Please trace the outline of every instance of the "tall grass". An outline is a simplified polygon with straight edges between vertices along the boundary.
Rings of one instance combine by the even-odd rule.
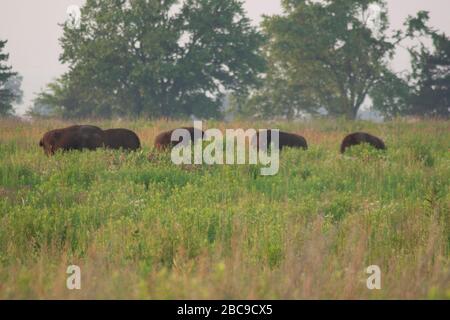
[[[450,192],[450,122],[438,121],[373,123],[320,120],[304,123],[289,122],[265,123],[238,122],[234,123],[208,122],[207,127],[228,128],[272,127],[303,134],[311,147],[308,151],[288,150],[282,152],[280,172],[275,176],[261,177],[254,166],[174,166],[167,155],[148,161],[154,137],[161,131],[189,123],[165,121],[98,121],[93,123],[105,128],[126,127],[135,130],[142,139],[143,150],[133,153],[105,150],[90,152],[71,152],[48,158],[38,146],[39,139],[46,130],[67,125],[67,122],[51,120],[30,123],[0,120],[0,298],[200,298],[300,299],[331,298],[369,299],[388,298],[450,298]],[[363,129],[382,137],[388,146],[387,152],[379,152],[363,146],[354,148],[344,156],[339,154],[339,144],[346,133]],[[82,289],[71,291],[66,288],[66,267],[73,264],[80,265],[82,274]],[[365,267],[378,264],[382,272],[382,290],[367,290]]]

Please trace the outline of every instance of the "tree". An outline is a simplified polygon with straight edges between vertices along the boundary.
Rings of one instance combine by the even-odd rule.
[[[420,11],[414,16],[409,16],[405,22],[406,32],[398,39],[409,39],[413,41],[413,45],[408,48],[411,56],[411,65],[412,71],[402,78],[386,76],[384,81],[377,84],[373,90],[374,106],[388,116],[404,115],[449,117],[450,109],[450,39],[444,34],[428,26],[429,16],[428,11]]]
[[[9,54],[4,53],[3,51],[7,41],[0,41],[0,116],[4,116],[12,113],[13,109],[13,102],[20,101],[22,94],[20,88],[21,77],[15,78],[18,74],[12,71],[12,67],[5,64],[9,57]],[[19,85],[19,89],[17,88],[17,84]]]
[[[411,87],[409,82],[410,78],[409,74],[404,75],[401,77],[389,70],[385,70],[382,77],[383,80],[376,83],[371,90],[370,97],[372,98],[373,108],[378,111],[387,118],[406,115],[409,114],[411,97]]]
[[[317,113],[322,107],[330,115],[343,115],[349,118],[355,118],[358,111],[375,86],[383,80],[384,75],[388,73],[387,63],[394,53],[395,42],[386,35],[389,27],[385,2],[381,0],[326,0],[320,1],[294,0],[283,0],[284,15],[267,16],[263,22],[264,32],[269,40],[266,50],[269,69],[264,88],[252,96],[249,105],[264,101],[263,108],[290,117],[299,112]]]
[[[388,117],[408,115],[421,116],[436,116],[448,118],[450,105],[450,40],[447,36],[436,31],[428,26],[429,15],[428,11],[420,11],[414,16],[409,16],[404,24],[407,32],[399,31],[397,38],[400,42],[405,39],[412,40],[413,45],[408,48],[411,56],[411,65],[412,71],[405,73],[401,78],[388,70],[384,72],[383,81],[378,82],[372,90],[371,95],[374,103],[374,107]],[[428,42],[432,43],[431,48]]]
[[[31,117],[34,118],[42,118],[56,116],[54,108],[51,106],[40,101],[36,100],[35,100],[31,108],[30,108],[26,111],[26,115]]]
[[[110,117],[115,109],[114,104],[113,95],[109,96],[92,82],[86,82],[83,78],[76,75],[77,69],[70,73],[64,74],[56,81],[47,85],[47,90],[40,92],[34,100],[33,105],[30,111],[30,114],[46,116],[53,115],[59,115],[65,118],[82,118],[87,116],[106,117]],[[124,113],[116,112],[121,115]]]
[[[450,38],[444,34],[433,31],[430,34],[433,44],[433,50],[428,49],[425,45],[421,45],[420,50],[411,49],[413,73],[412,71],[413,89],[410,101],[410,107],[408,111],[409,114],[421,116],[433,116],[449,118],[450,114]]]
[[[23,101],[23,92],[21,87],[23,79],[23,77],[17,73],[15,75],[11,76],[5,84],[5,88],[11,92],[13,94],[14,98],[13,103],[17,104],[21,104]]]
[[[70,71],[39,96],[41,101],[51,104],[65,116],[109,116],[113,114],[160,117],[172,117],[193,115],[206,117],[218,116],[223,93],[228,91],[243,92],[253,85],[265,65],[259,51],[263,38],[251,25],[243,10],[241,1],[233,0],[216,1],[212,0],[187,0],[180,3],[176,0],[88,0],[81,10],[81,20],[78,28],[72,23],[65,23],[63,36],[60,40],[64,51],[59,60],[69,65]]]

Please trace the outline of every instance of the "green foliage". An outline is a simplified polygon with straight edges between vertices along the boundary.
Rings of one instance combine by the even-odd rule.
[[[183,117],[193,115],[205,117],[218,117],[224,91],[244,92],[254,84],[264,65],[264,61],[259,53],[262,37],[250,23],[242,7],[242,2],[235,0],[218,1],[206,0],[190,0],[181,2],[176,0],[95,1],[88,0],[81,11],[81,20],[79,28],[70,23],[65,23],[63,36],[60,40],[64,50],[60,60],[70,66],[70,71],[39,95],[37,105],[49,105],[64,117],[74,117],[123,115],[132,116],[146,115],[152,117]]]
[[[436,32],[431,32],[431,36],[433,43],[433,52],[422,45],[419,51],[410,50],[413,60],[413,70],[412,79],[415,86],[410,103],[411,107],[408,113],[413,115],[442,117],[445,118],[450,118],[450,38],[445,34],[440,34]]]
[[[387,116],[396,116],[405,115],[448,118],[450,114],[450,39],[445,33],[441,33],[428,26],[429,13],[425,11],[420,11],[414,16],[409,16],[405,22],[406,33],[398,38],[412,40],[413,44],[408,49],[410,53],[412,71],[401,78],[387,71],[384,81],[374,86],[371,96],[374,102],[374,107]],[[432,41],[432,49],[423,39]]]
[[[0,41],[0,116],[4,116],[12,113],[13,109],[13,103],[20,100],[22,94],[20,90],[21,77],[16,77],[17,73],[12,71],[12,67],[5,64],[9,57],[9,54],[4,53],[3,51],[7,42],[8,41]],[[16,85],[10,80],[15,80]]]
[[[268,17],[263,21],[263,29],[269,39],[266,51],[269,67],[269,71],[263,88],[250,98],[248,109],[257,107],[263,115],[283,115],[291,118],[300,112],[317,113],[322,106],[330,115],[343,115],[349,118],[355,118],[359,109],[376,84],[382,82],[388,70],[387,61],[391,58],[396,44],[387,36],[388,24],[387,13],[384,0],[351,0],[335,1],[327,0],[322,2],[300,1],[283,1],[285,14]]]
[[[403,79],[389,70],[385,70],[383,73],[383,81],[377,82],[371,90],[370,95],[373,101],[373,109],[380,111],[386,118],[406,115],[409,113],[410,107],[411,88],[408,80]]]
[[[259,176],[259,166],[175,166],[167,153],[147,160],[151,138],[142,139],[144,150],[130,153],[106,150],[60,153],[48,158],[37,145],[41,133],[56,124],[47,121],[9,125],[0,122],[2,133],[0,140],[0,278],[2,282],[1,297],[81,297],[65,289],[65,267],[75,263],[82,267],[83,297],[162,298],[178,297],[279,298],[343,297],[343,289],[351,290],[352,298],[402,298],[408,286],[407,297],[425,298],[429,289],[433,291],[433,297],[445,297],[448,277],[450,216],[449,123],[433,121],[411,124],[399,121],[380,124],[357,122],[316,120],[308,123],[281,122],[275,125],[288,131],[303,132],[310,145],[309,151],[286,148],[281,154],[279,174],[272,176]],[[344,156],[339,154],[340,139],[351,130],[369,130],[385,139],[388,150],[378,151],[366,145],[353,146]],[[388,271],[383,275],[383,289],[379,296],[366,289],[364,268],[373,263]],[[157,123],[136,121],[120,125],[135,128],[143,138],[161,130]],[[225,123],[211,122],[208,127],[224,127]],[[308,291],[311,282],[316,284],[313,292]],[[109,122],[96,123],[104,128]],[[250,127],[250,122],[239,126]]]

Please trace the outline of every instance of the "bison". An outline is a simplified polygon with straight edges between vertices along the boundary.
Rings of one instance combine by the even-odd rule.
[[[307,151],[308,147],[307,142],[305,138],[302,136],[296,134],[279,131],[279,149],[280,151],[284,148],[282,147],[301,148]],[[272,133],[272,130],[267,130],[267,146],[270,146]],[[256,144],[258,151],[260,146],[259,141],[259,136],[260,132],[259,131],[256,135]],[[265,146],[264,142],[261,146]]]
[[[129,150],[134,151],[140,148],[141,144],[140,145],[140,140],[136,133],[130,130],[121,128],[111,129],[104,130],[104,143],[105,147],[112,149],[119,149],[121,148],[125,150]]]
[[[84,149],[95,150],[96,148],[103,147],[104,143],[104,134],[102,130],[96,126],[86,125],[76,125],[65,128],[52,130],[45,133],[38,145],[42,147],[47,155],[53,155],[58,150],[68,151],[69,150],[80,150]]]
[[[158,135],[155,139],[154,145],[156,149],[161,150],[165,150],[173,147],[183,141],[180,137],[178,140],[174,141],[171,140],[172,134],[177,129],[173,129],[173,130],[163,132]],[[196,131],[199,138],[202,139],[204,135],[204,132],[199,129],[192,127],[183,127],[178,129],[185,129],[189,131],[191,140],[194,144],[196,136],[194,134]]]
[[[346,150],[348,148],[354,145],[359,145],[357,144],[365,143],[369,144],[375,148],[378,149],[383,150],[387,149],[383,141],[379,138],[370,134],[363,132],[356,132],[346,136],[343,140],[340,148],[340,152],[343,154]]]

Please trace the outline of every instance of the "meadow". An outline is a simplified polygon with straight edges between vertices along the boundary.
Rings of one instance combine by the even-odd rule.
[[[60,153],[51,158],[46,156],[37,143],[45,131],[71,124],[60,120],[41,120],[30,122],[0,119],[0,299],[319,299],[450,299],[450,122],[433,120],[415,121],[397,120],[379,124],[367,122],[322,119],[305,122],[206,122],[207,128],[277,128],[303,135],[308,141],[309,151],[290,149],[282,151],[279,174],[272,176],[260,176],[258,166],[251,165],[219,166],[175,166],[164,153],[150,161],[146,158],[152,150],[154,137],[161,132],[190,122],[137,120],[133,121],[84,121],[104,128],[123,127],[133,129],[139,136],[144,148],[134,153],[106,150]],[[339,155],[339,145],[345,134],[362,129],[385,139],[388,149],[385,153],[363,146],[354,147],[346,156]],[[82,290],[67,290],[66,284],[68,265],[78,265],[81,269]],[[368,275],[365,270],[369,265],[378,265],[382,273],[380,290],[369,290],[366,285]]]

